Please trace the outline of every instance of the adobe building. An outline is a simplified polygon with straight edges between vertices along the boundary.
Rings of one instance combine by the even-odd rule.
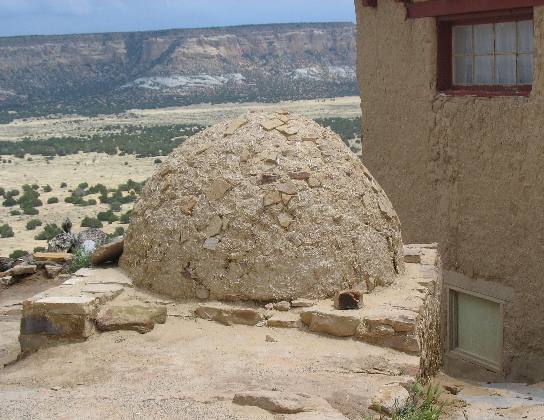
[[[445,268],[443,333],[444,337],[444,370],[455,375],[468,375],[479,379],[536,381],[544,378],[544,0],[429,0],[423,1],[355,0],[358,25],[358,74],[362,98],[363,128],[363,160],[387,193],[402,223],[404,242],[409,243],[439,242]]]

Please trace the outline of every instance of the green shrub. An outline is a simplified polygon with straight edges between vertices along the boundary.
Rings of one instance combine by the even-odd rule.
[[[3,202],[3,206],[6,207],[11,207],[17,204],[17,201],[10,196],[8,196]]]
[[[154,160],[155,165],[156,164],[158,164],[162,163],[162,160],[158,158]]]
[[[39,210],[33,207],[27,207],[23,208],[23,213],[26,215],[35,215],[39,214]]]
[[[82,268],[86,268],[91,266],[90,254],[84,251],[84,249],[80,249],[73,254],[73,258],[69,266],[69,272],[73,273]]]
[[[9,258],[14,259],[22,258],[23,257],[28,255],[30,254],[26,251],[20,250],[14,250],[9,256]]]
[[[120,236],[124,236],[125,234],[125,230],[123,227],[119,226],[120,227],[117,227],[113,233],[107,235],[107,242],[111,242],[114,239]]]
[[[47,204],[54,204],[59,203],[59,199],[56,197],[51,197],[47,200]]]
[[[78,185],[78,189],[84,190],[88,188],[89,186],[87,182],[83,182]]]
[[[63,230],[55,224],[46,224],[42,232],[35,236],[36,241],[37,240],[49,240],[62,233],[63,233]]]
[[[60,188],[65,188],[67,187],[67,183],[66,182],[62,182],[60,185]]]
[[[32,184],[32,189],[37,191],[39,189],[39,185],[37,184]]]
[[[117,201],[115,201],[110,204],[111,211],[118,212],[122,211],[121,210],[121,203]]]
[[[43,186],[42,188],[44,192],[50,192],[52,191],[52,187],[49,185],[45,185],[47,186]]]
[[[5,188],[1,187],[0,188],[0,196],[6,197],[5,196],[6,193]]]
[[[21,208],[32,207],[38,207],[43,204],[39,198],[39,194],[34,188],[34,186],[24,185],[23,188],[23,193],[18,200],[18,204],[19,204]]]
[[[19,190],[15,189],[14,189],[7,192],[6,193],[6,198],[7,196],[11,197],[15,197],[19,195],[20,194]]]
[[[123,224],[129,224],[130,222],[131,210],[128,211],[120,216],[119,219],[120,223]]]
[[[5,224],[0,226],[0,237],[3,238],[7,238],[14,237],[14,233],[12,228],[7,224]]]
[[[118,221],[118,217],[114,214],[112,210],[109,210],[105,212],[99,212],[97,215],[98,220],[102,221],[103,222],[114,223],[112,222]]]
[[[10,213],[12,216],[16,216],[21,215],[21,212],[19,211],[20,210],[14,209],[10,211]]]
[[[97,205],[97,201],[94,199],[91,199],[87,200],[85,205],[89,206],[93,205]]]
[[[81,227],[94,228],[102,228],[103,226],[102,222],[96,218],[85,217],[82,221],[81,223]]]
[[[392,420],[439,420],[443,413],[443,405],[438,401],[440,394],[438,387],[430,384],[425,388],[420,384],[416,382],[413,386],[410,392],[410,402],[406,407],[395,410],[392,416]]]
[[[38,219],[31,219],[31,220],[27,222],[26,227],[27,230],[33,230],[37,227],[42,225],[42,221]]]
[[[46,252],[46,248],[41,246],[37,247],[36,246],[33,250],[34,253],[41,252]]]

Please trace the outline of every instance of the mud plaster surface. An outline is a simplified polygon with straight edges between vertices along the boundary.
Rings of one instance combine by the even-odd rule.
[[[241,118],[218,124],[194,136],[177,149],[147,182],[140,200],[135,206],[121,263],[139,285],[173,297],[193,297],[196,289],[209,291],[210,298],[262,300],[329,297],[338,289],[353,287],[370,290],[376,286],[390,284],[403,269],[402,244],[399,221],[386,195],[361,162],[333,132],[306,118],[284,114],[250,113]]]

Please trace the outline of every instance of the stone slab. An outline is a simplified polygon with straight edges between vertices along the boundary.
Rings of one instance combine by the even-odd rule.
[[[310,308],[302,311],[300,315],[301,320],[311,331],[341,337],[346,337],[353,336],[356,332],[357,328],[361,321],[360,314],[356,315],[350,312],[335,310],[330,310],[318,308]]]
[[[301,323],[300,316],[296,314],[282,313],[280,314],[275,314],[267,320],[266,326],[273,328],[298,328],[302,325]]]
[[[199,305],[195,312],[198,317],[219,322],[227,325],[240,324],[253,326],[265,321],[265,317],[257,309],[232,306],[216,303],[208,303]]]
[[[91,261],[93,265],[98,265],[103,264],[109,262],[117,261],[123,253],[124,245],[124,238],[121,237],[116,239],[109,243],[103,245],[93,252],[91,256]]]
[[[36,301],[28,300],[23,302],[23,316],[28,316],[34,314],[41,313],[61,315],[91,315],[96,309],[97,298],[93,296],[48,296],[37,299]]]
[[[50,261],[58,263],[65,263],[71,261],[73,258],[73,254],[64,252],[38,252],[33,254],[33,259],[37,261]]]

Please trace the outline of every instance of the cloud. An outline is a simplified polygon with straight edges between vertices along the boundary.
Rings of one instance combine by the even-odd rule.
[[[0,36],[35,34],[50,34],[154,30],[174,28],[182,28],[267,23],[331,21],[354,21],[353,0],[0,0]]]

